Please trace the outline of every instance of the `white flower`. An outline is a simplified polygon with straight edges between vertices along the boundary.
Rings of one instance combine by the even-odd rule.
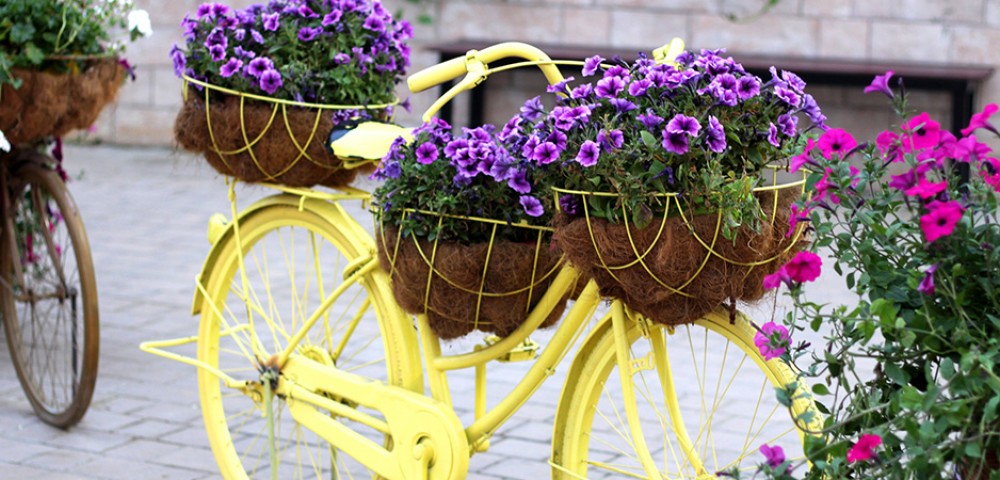
[[[11,151],[11,145],[7,139],[6,138],[2,130],[0,130],[0,150],[7,152]]]
[[[142,36],[151,36],[153,32],[149,15],[147,11],[140,9],[132,10],[128,15],[128,27],[129,31],[137,30]]]

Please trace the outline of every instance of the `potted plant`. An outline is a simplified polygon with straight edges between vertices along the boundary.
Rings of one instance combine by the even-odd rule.
[[[31,144],[48,137],[58,137],[72,130],[89,127],[96,119],[103,107],[114,99],[130,68],[121,56],[126,43],[118,36],[128,35],[131,40],[150,33],[148,14],[141,10],[133,10],[131,1],[111,0],[6,0],[0,6],[0,130],[11,144]]]
[[[522,155],[543,163],[556,162],[562,167],[553,170],[560,211],[556,218],[555,242],[575,267],[596,280],[603,295],[625,299],[628,306],[654,320],[671,325],[695,320],[727,300],[755,300],[764,293],[759,281],[792,255],[801,242],[797,233],[786,230],[791,203],[800,195],[802,182],[793,182],[786,188],[759,188],[775,183],[777,172],[766,165],[786,161],[802,144],[798,113],[822,128],[824,118],[799,76],[772,68],[768,82],[750,74],[720,50],[703,50],[700,54],[682,53],[674,64],[658,63],[642,55],[634,64],[620,62],[602,66],[603,58],[593,57],[585,60],[582,75],[597,80],[575,86],[557,85],[549,90],[560,94],[550,110],[536,97],[525,104],[518,120],[520,136],[516,146]]]
[[[409,63],[409,50],[405,42],[413,35],[410,23],[394,19],[378,0],[275,0],[238,10],[219,3],[205,3],[183,20],[184,42],[171,51],[176,74],[185,79],[185,101],[175,123],[175,137],[183,148],[202,154],[218,172],[249,182],[274,182],[291,186],[342,185],[354,179],[355,171],[349,169],[324,146],[333,126],[353,118],[388,118],[396,101],[394,90]]]
[[[398,138],[372,177],[385,181],[373,192],[373,205],[379,225],[376,233],[380,262],[391,278],[393,291],[398,303],[411,313],[426,314],[433,331],[441,338],[451,339],[478,329],[504,336],[516,330],[541,298],[561,264],[561,255],[550,249],[552,205],[537,164],[518,157],[504,145],[508,130],[498,132],[491,126],[463,130],[461,135],[452,135],[449,124],[437,119],[418,128],[412,143]],[[557,321],[562,309],[555,309],[541,325],[546,327]]]
[[[794,164],[809,167],[813,197],[797,206],[814,237],[810,249],[826,255],[858,301],[846,304],[821,304],[808,300],[800,279],[782,267],[768,282],[769,286],[788,285],[795,307],[784,320],[792,335],[810,328],[824,338],[815,354],[804,348],[788,349],[789,358],[797,360],[821,407],[829,412],[826,429],[806,447],[811,466],[796,473],[809,478],[996,478],[1000,469],[1000,281],[1000,160],[986,140],[999,132],[989,118],[999,109],[994,103],[972,117],[967,128],[953,134],[925,112],[910,111],[900,81],[895,89],[891,71],[877,77],[865,91],[887,96],[901,120],[899,126],[882,132],[871,143],[859,143],[844,130],[828,130],[810,151],[797,158]]]

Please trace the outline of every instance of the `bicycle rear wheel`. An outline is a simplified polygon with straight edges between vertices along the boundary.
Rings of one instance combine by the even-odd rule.
[[[199,385],[204,419],[213,452],[225,478],[270,478],[274,471],[279,478],[374,478],[367,467],[337,451],[289,414],[285,397],[270,397],[275,441],[269,445],[263,372],[269,369],[269,360],[283,349],[305,320],[316,313],[322,316],[293,352],[324,364],[390,384],[413,388],[422,388],[413,325],[393,302],[386,274],[377,267],[358,277],[351,274],[374,255],[374,246],[365,232],[336,205],[323,204],[324,211],[313,210],[311,200],[300,210],[297,198],[274,204],[240,218],[237,240],[234,229],[213,248],[214,263],[206,287],[198,341],[199,359],[237,379],[249,382],[246,389],[229,387],[209,370],[199,368]],[[337,421],[379,443],[391,442],[383,434],[340,417]],[[325,312],[320,306],[339,287],[346,288]],[[345,278],[354,280],[345,286]]]
[[[737,468],[746,475],[766,460],[758,449],[763,444],[782,446],[789,459],[802,458],[803,438],[794,418],[810,419],[813,427],[821,420],[811,399],[799,399],[790,411],[776,401],[774,387],[788,385],[796,379],[787,365],[778,360],[764,361],[753,342],[755,328],[742,314],[731,323],[726,312],[715,312],[693,324],[669,328],[659,324],[628,320],[627,335],[629,371],[624,384],[616,356],[615,338],[610,315],[600,324],[604,331],[583,346],[560,400],[553,446],[553,478],[658,478],[681,479],[715,478],[716,472]],[[634,403],[642,433],[636,438],[631,433],[626,411]]]
[[[44,422],[60,428],[67,428],[77,423],[88,409],[96,382],[99,351],[99,325],[96,281],[89,246],[78,209],[58,174],[34,161],[16,167],[7,187],[8,207],[0,265],[3,280],[0,289],[0,300],[3,304],[3,323],[14,366],[21,384],[35,412]]]

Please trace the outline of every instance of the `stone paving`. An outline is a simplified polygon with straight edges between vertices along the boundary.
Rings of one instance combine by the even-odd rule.
[[[198,158],[166,149],[131,149],[101,146],[68,146],[65,163],[74,179],[69,186],[83,214],[98,274],[101,327],[100,371],[93,403],[80,424],[67,431],[52,428],[37,420],[24,398],[8,356],[6,343],[0,342],[0,479],[173,479],[196,480],[219,477],[202,427],[194,368],[143,353],[136,347],[144,340],[182,337],[196,334],[198,320],[190,315],[194,279],[210,244],[206,240],[207,220],[212,213],[229,211],[224,181]],[[473,456],[471,478],[547,478],[551,419],[562,383],[558,373],[497,433],[489,452]],[[515,372],[497,381],[511,385],[520,377]],[[827,295],[842,295],[842,291],[830,290]]]

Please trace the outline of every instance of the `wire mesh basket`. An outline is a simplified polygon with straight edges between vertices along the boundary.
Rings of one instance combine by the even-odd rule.
[[[615,196],[610,193],[575,191],[555,188],[555,195],[575,197],[581,210],[572,216],[563,211],[557,215],[554,242],[571,264],[598,284],[602,296],[621,299],[634,310],[655,321],[668,325],[691,323],[726,302],[759,300],[764,294],[763,277],[774,272],[805,245],[802,225],[789,232],[790,205],[804,194],[805,178],[779,179],[779,168],[770,168],[771,185],[757,188],[754,192],[765,214],[758,232],[748,226],[739,227],[732,240],[722,237],[722,212],[697,213],[685,208],[679,195],[667,192],[659,196],[663,208],[650,225],[640,229],[629,223],[613,224],[604,219],[593,217],[588,207],[591,196]],[[631,212],[623,211],[624,218],[632,218]]]
[[[459,219],[487,232],[489,241],[467,244],[437,239],[429,240],[409,235],[404,237],[401,229],[382,217],[376,228],[379,259],[383,269],[389,272],[396,301],[410,314],[426,314],[431,328],[438,337],[444,339],[456,338],[477,330],[506,336],[518,328],[541,299],[562,265],[563,256],[550,248],[551,228],[526,225],[511,225],[505,222],[483,218],[451,217]],[[561,316],[565,300],[542,321],[541,327],[553,326]],[[518,242],[501,238],[500,229],[515,229]],[[444,219],[447,215],[411,210],[403,215],[426,215]]]
[[[73,130],[89,128],[96,120],[103,108],[114,99],[125,78],[126,72],[114,56],[72,56],[68,57],[55,57],[50,60],[64,65],[68,73],[55,73],[47,71],[24,69],[13,69],[13,76],[23,82],[17,90],[10,84],[0,85],[0,129],[12,144],[29,144],[50,136],[62,136]]]
[[[349,105],[318,104],[277,99],[230,90],[185,76],[184,102],[175,122],[175,138],[184,149],[201,154],[217,172],[249,183],[266,182],[295,187],[327,186],[338,187],[349,184],[360,171],[370,170],[375,160],[353,160],[336,157],[326,145],[330,133],[343,117],[357,116],[386,120],[393,104]]]

